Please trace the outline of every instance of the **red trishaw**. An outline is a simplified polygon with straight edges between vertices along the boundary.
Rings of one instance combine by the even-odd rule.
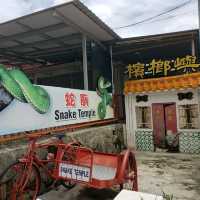
[[[42,180],[47,184],[52,186],[59,182],[63,185],[68,188],[73,186],[77,183],[85,185],[89,187],[98,188],[98,189],[109,188],[118,185],[120,189],[124,188],[138,191],[137,174],[137,170],[135,157],[132,151],[127,150],[120,154],[115,154],[96,152],[89,148],[81,146],[79,142],[74,142],[66,144],[63,142],[61,137],[56,141],[41,144],[37,144],[36,141],[42,135],[30,135],[29,138],[30,142],[27,154],[6,169],[0,176],[0,186],[7,188],[3,198],[13,200],[22,200],[26,199],[35,200],[40,191],[40,186]],[[39,158],[37,149],[49,149],[50,147],[54,147],[55,156],[43,159]],[[45,177],[44,180],[40,177]]]

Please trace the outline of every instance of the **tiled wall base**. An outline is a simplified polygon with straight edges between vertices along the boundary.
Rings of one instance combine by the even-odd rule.
[[[138,130],[135,132],[136,138],[136,146],[137,150],[146,151],[154,151],[153,133],[152,131]]]
[[[179,148],[180,152],[185,153],[187,153],[200,154],[200,132],[181,132],[180,136],[179,137]]]

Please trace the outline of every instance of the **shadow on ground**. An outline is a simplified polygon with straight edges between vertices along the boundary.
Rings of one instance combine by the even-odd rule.
[[[83,196],[85,200],[87,199],[89,200],[93,199],[98,200],[113,200],[114,198],[118,193],[112,190],[108,189],[103,189],[101,190],[89,188],[83,188],[80,192],[78,196],[76,197],[79,199],[81,199]]]
[[[163,191],[168,194],[173,194],[174,198],[173,200],[198,200],[200,195],[200,155],[195,155],[172,153],[161,153],[141,152],[137,152],[136,155],[138,167],[138,173],[139,191],[158,195],[162,195]],[[113,200],[117,193],[117,192],[108,189],[104,190],[99,190],[88,188],[78,185],[70,190],[65,189],[61,186],[58,191],[51,191],[40,198],[43,200],[107,200]]]

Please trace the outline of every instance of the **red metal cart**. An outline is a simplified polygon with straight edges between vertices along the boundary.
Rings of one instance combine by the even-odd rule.
[[[29,136],[30,140],[28,151],[28,153],[16,163],[8,167],[0,176],[0,185],[10,184],[9,190],[6,194],[5,199],[18,200],[26,199],[26,198],[35,200],[40,190],[41,178],[41,171],[53,180],[52,185],[56,182],[60,181],[65,186],[70,187],[76,183],[82,184],[90,187],[102,189],[103,188],[110,188],[116,185],[119,185],[121,189],[124,188],[138,191],[137,174],[137,169],[135,157],[132,151],[127,150],[120,154],[113,154],[97,152],[93,151],[92,149],[80,146],[80,143],[75,142],[66,144],[61,140],[55,143],[37,144],[36,142],[39,136]],[[52,159],[40,159],[37,155],[36,150],[43,148],[49,148],[50,146],[54,146],[56,150],[55,155]]]

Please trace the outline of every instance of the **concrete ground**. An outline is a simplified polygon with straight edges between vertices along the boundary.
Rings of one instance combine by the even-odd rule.
[[[159,153],[141,152],[137,152],[138,174],[139,172],[139,191],[149,193],[160,195],[164,192],[168,194],[173,194],[174,197],[173,200],[195,200],[200,199],[200,155],[177,154],[173,153]],[[79,185],[69,191],[61,187],[56,191],[54,190],[40,197],[40,199],[45,200],[105,200],[112,200],[117,194],[115,191],[107,189],[108,190],[97,190],[83,187]]]

